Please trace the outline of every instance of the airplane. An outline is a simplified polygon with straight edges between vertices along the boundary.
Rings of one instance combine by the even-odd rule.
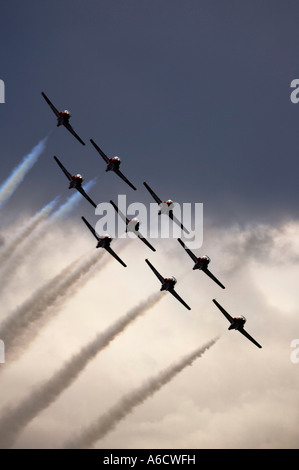
[[[176,278],[175,277],[163,278],[163,277],[155,268],[149,261],[148,259],[145,259],[146,262],[160,281],[162,285],[160,289],[160,291],[161,291],[165,290],[169,292],[178,300],[189,310],[191,310],[191,309],[185,302],[177,293],[174,289],[174,287],[177,282]]]
[[[228,329],[230,330],[234,329],[239,331],[241,333],[257,346],[258,348],[262,348],[262,347],[255,339],[250,336],[244,328],[244,325],[247,319],[243,316],[233,317],[215,300],[217,299],[213,299],[214,304],[215,304],[228,320],[231,324]]]
[[[57,163],[70,181],[69,188],[69,189],[74,188],[78,190],[96,209],[97,205],[94,202],[87,194],[82,187],[83,177],[79,174],[75,175],[71,175],[65,168],[56,156],[54,156],[54,158]]]
[[[66,129],[83,145],[85,145],[85,143],[78,135],[74,130],[72,126],[69,124],[69,120],[71,116],[70,112],[67,110],[61,111],[61,112],[56,109],[56,108],[49,99],[44,92],[40,92],[57,117],[57,125],[58,127],[62,125],[66,127]]]
[[[187,248],[183,241],[179,238],[178,237],[178,241],[195,263],[193,270],[197,269],[201,270],[206,274],[222,288],[225,289],[225,286],[210,272],[208,268],[208,264],[210,263],[210,259],[207,255],[198,258],[192,253],[190,249]]]
[[[159,204],[160,208],[158,214],[159,215],[163,214],[167,214],[176,224],[180,226],[180,227],[184,232],[189,234],[189,232],[183,225],[174,215],[173,213],[174,203],[172,200],[162,201],[154,192],[145,181],[143,184],[150,193],[157,203]]]
[[[127,267],[127,266],[118,256],[112,249],[110,246],[112,239],[108,234],[104,235],[103,237],[99,237],[96,232],[95,230],[83,216],[82,215],[82,219],[94,236],[98,241],[96,248],[103,248],[107,250],[115,259],[125,267]]]
[[[136,188],[123,174],[119,169],[120,163],[121,163],[121,159],[120,158],[116,156],[112,158],[107,157],[105,154],[99,147],[91,138],[90,141],[95,148],[99,153],[107,164],[106,171],[106,172],[111,171],[113,171],[121,178],[134,190],[136,190]]]
[[[146,244],[152,251],[156,251],[156,249],[143,237],[139,231],[139,229],[140,221],[136,218],[130,219],[126,218],[124,214],[120,211],[116,204],[111,200],[110,201],[110,202],[116,211],[120,216],[125,223],[126,225],[126,232],[131,231],[129,232],[134,232],[138,238]]]

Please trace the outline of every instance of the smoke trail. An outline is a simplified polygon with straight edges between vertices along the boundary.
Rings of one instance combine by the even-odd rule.
[[[76,266],[72,263],[60,273],[35,292],[32,296],[19,307],[4,321],[0,327],[0,338],[5,342],[5,351],[7,359],[6,363],[10,363],[14,360],[22,353],[24,346],[33,340],[38,333],[40,326],[53,319],[53,311],[49,314],[49,307],[60,305],[59,302],[64,301],[73,293],[72,288],[76,287],[76,282],[86,275],[91,268],[99,263],[104,253],[97,253],[87,259],[85,259]],[[80,282],[78,287],[81,288],[84,284]]]
[[[215,338],[206,344],[185,357],[175,364],[160,372],[157,376],[150,379],[139,388],[124,396],[116,405],[86,428],[80,433],[72,439],[65,443],[64,448],[76,449],[90,447],[98,440],[102,438],[109,432],[137,406],[141,404],[147,399],[169,382],[180,372],[187,366],[191,364],[216,342],[219,338]]]
[[[0,253],[0,263],[1,265],[10,259],[13,253],[19,246],[19,245],[29,237],[40,224],[43,221],[47,218],[53,209],[57,202],[57,198],[56,198],[45,206],[28,221],[21,229],[11,241],[7,242],[5,246]]]
[[[37,144],[28,155],[25,156],[20,164],[14,169],[9,177],[4,181],[0,187],[0,209],[5,204],[17,188],[24,178],[25,176],[37,161],[39,157],[45,148],[47,137],[46,137]]]
[[[71,212],[79,203],[84,197],[78,191],[74,191],[76,192],[68,198],[66,202],[59,207],[52,215],[49,220],[49,223],[55,220],[59,219],[63,219],[68,216]],[[96,182],[96,178],[92,179],[94,180],[91,180],[83,186],[84,191],[87,192]]]
[[[12,446],[19,433],[36,415],[52,404],[64,390],[71,385],[82,371],[95,356],[106,347],[131,323],[139,316],[143,314],[157,303],[163,298],[163,294],[157,292],[134,308],[118,320],[104,332],[99,334],[68,361],[48,380],[31,392],[29,396],[22,401],[14,410],[6,409],[0,422],[0,448],[7,448]]]
[[[44,220],[43,224],[39,225],[38,229],[33,232],[30,237],[27,237],[27,244],[25,249],[19,253],[17,257],[10,258],[9,263],[6,263],[1,269],[1,288],[3,289],[11,280],[19,266],[32,254],[41,241],[44,234],[52,223],[65,218],[71,213],[79,203],[83,197],[77,190],[73,195],[68,198],[50,217]],[[88,182],[83,188],[87,190],[95,184],[95,179]]]

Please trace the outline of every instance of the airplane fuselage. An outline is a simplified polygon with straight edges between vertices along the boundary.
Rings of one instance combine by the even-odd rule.
[[[163,283],[160,289],[162,291],[167,290],[172,290],[174,287],[177,281],[176,280],[174,277],[169,277],[171,278],[165,278]]]
[[[106,169],[106,171],[112,171],[118,169],[120,169],[119,168],[121,161],[119,157],[114,157],[110,159]]]
[[[58,127],[62,125],[70,123],[69,122],[69,120],[71,116],[69,112],[66,110],[62,112],[61,111],[59,117],[57,119],[57,125]]]
[[[76,189],[81,188],[83,180],[83,177],[80,175],[75,175],[77,176],[73,176],[73,178],[69,185],[69,189],[74,188]]]
[[[97,248],[104,248],[109,247],[112,240],[112,238],[108,236],[104,236],[106,237],[103,237],[98,241]]]
[[[139,230],[140,221],[136,218],[135,218],[133,219],[132,219],[127,223],[126,230],[128,232],[138,232]]]
[[[158,213],[159,215],[164,214],[169,214],[169,212],[173,210],[174,206],[174,204],[172,200],[168,200],[168,201],[161,202],[159,205],[160,208]]]
[[[238,330],[243,329],[244,325],[246,321],[246,318],[244,316],[240,316],[238,317],[234,317],[233,322],[229,327],[228,329],[230,330],[234,329]]]
[[[194,266],[193,269],[193,270],[197,269],[201,270],[207,268],[207,267],[210,262],[210,258],[206,256],[204,256],[202,257],[197,259],[197,261]]]

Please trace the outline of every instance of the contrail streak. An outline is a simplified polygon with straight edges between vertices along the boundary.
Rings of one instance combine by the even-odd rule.
[[[60,206],[52,215],[49,219],[49,223],[55,220],[59,219],[63,219],[68,216],[71,212],[79,203],[84,198],[81,193],[79,193],[76,189],[75,193],[70,196],[65,203]],[[95,184],[97,178],[93,178],[95,179],[91,180],[83,186],[83,188],[87,193],[91,187]]]
[[[61,301],[66,301],[70,294],[74,294],[73,289],[76,287],[80,288],[84,285],[81,281],[77,287],[75,283],[90,271],[93,266],[97,265],[103,256],[103,253],[97,253],[78,263],[72,263],[59,274],[49,281],[35,292],[32,296],[13,312],[0,326],[0,338],[5,342],[5,351],[7,359],[7,364],[16,359],[23,351],[24,345],[29,343],[35,338],[39,331],[40,326],[51,320],[54,314],[53,309],[48,313],[49,307],[55,307],[60,306]]]
[[[84,429],[76,436],[64,444],[63,448],[76,449],[90,447],[98,440],[102,438],[109,432],[115,428],[117,424],[127,416],[134,408],[142,403],[174,378],[180,372],[186,367],[190,365],[217,341],[218,337],[213,339],[209,342],[161,372],[156,376],[146,381],[141,387],[126,395],[113,407],[89,426]]]
[[[159,292],[152,295],[145,301],[141,303],[131,310],[103,332],[97,335],[93,340],[74,355],[48,380],[31,392],[29,396],[22,401],[15,409],[6,409],[0,422],[0,448],[7,448],[12,446],[19,433],[35,416],[46,408],[57,399],[60,394],[75,381],[78,376],[93,358],[101,351],[109,345],[111,341],[117,337],[131,323],[139,316],[143,314],[157,303],[163,298],[163,294]]]
[[[0,266],[4,263],[9,260],[13,253],[19,246],[19,245],[29,237],[40,224],[42,222],[47,218],[52,211],[57,202],[57,198],[56,198],[44,207],[37,213],[32,217],[29,220],[21,229],[11,240],[6,242],[5,246],[0,252]]]
[[[52,223],[64,219],[72,212],[82,199],[83,197],[77,190],[76,193],[71,196],[49,217],[44,220],[43,224],[40,224],[38,228],[32,232],[31,236],[27,237],[26,249],[19,252],[17,257],[13,257],[9,260],[10,262],[5,264],[1,269],[1,288],[3,289],[11,280],[19,266],[21,264],[32,254],[38,245],[44,234]],[[95,179],[88,182],[83,188],[87,190],[95,184]]]
[[[46,137],[37,144],[28,155],[25,156],[20,164],[14,169],[9,177],[4,181],[0,187],[0,209],[5,204],[17,188],[22,181],[26,175],[37,161],[39,157],[45,148],[47,137]]]

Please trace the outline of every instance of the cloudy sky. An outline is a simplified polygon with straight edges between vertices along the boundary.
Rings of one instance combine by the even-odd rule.
[[[75,428],[79,434],[124,397],[219,334],[220,339],[190,366],[126,416],[103,437],[92,444],[97,448],[298,448],[298,364],[290,359],[297,356],[290,343],[299,337],[298,312],[299,225],[297,199],[299,104],[291,103],[291,81],[299,77],[298,1],[241,1],[117,0],[14,1],[2,2],[0,20],[0,78],[5,84],[5,103],[0,104],[1,128],[1,185],[27,154],[46,137],[45,147],[38,160],[1,210],[1,292],[0,329],[19,312],[38,312],[19,338],[10,361],[8,349],[5,364],[0,364],[1,384],[0,444],[3,420],[45,384],[73,355],[159,289],[159,283],[143,261],[146,257],[165,275],[174,275],[178,280],[177,291],[193,309],[189,312],[167,293],[88,363],[69,386],[19,430],[11,446],[18,448],[57,448],[72,440]],[[86,180],[98,177],[88,194],[99,204],[126,194],[128,203],[141,202],[147,205],[153,201],[141,182],[147,181],[162,199],[203,204],[203,245],[194,252],[211,256],[211,270],[227,288],[222,290],[202,273],[192,271],[192,261],[175,240],[150,240],[157,250],[155,254],[137,240],[114,241],[114,246],[128,266],[124,268],[106,254],[90,268],[87,259],[100,255],[96,241],[79,219],[83,215],[94,225],[99,219],[91,205],[83,199],[67,217],[50,221],[46,213],[31,231],[23,229],[41,209],[59,195],[61,205],[71,193],[66,180],[53,159],[56,154],[71,173],[82,173]],[[246,329],[264,347],[260,350],[236,332],[227,332],[228,323],[211,301],[214,297],[233,315],[243,314],[247,319]],[[105,164],[89,142],[90,137],[110,156],[120,156],[124,173],[138,187],[135,193],[113,174],[105,173]],[[65,128],[57,128],[55,117],[40,93],[44,90],[59,110],[70,109],[72,125],[87,145],[82,147]],[[70,286],[64,283],[82,269],[82,275]],[[6,249],[17,239],[19,248],[12,254]],[[62,285],[63,289],[55,294],[50,290]]]

